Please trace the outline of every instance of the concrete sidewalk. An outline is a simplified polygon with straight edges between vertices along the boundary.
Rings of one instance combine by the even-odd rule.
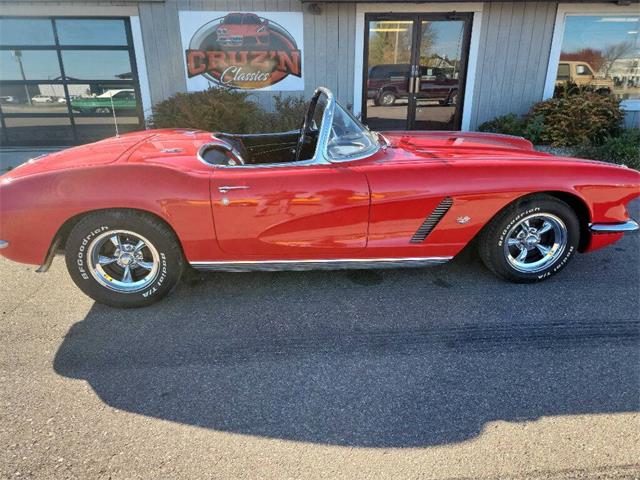
[[[36,157],[40,155],[61,150],[66,147],[33,147],[29,148],[13,147],[0,147],[0,175],[16,167],[32,158]]]

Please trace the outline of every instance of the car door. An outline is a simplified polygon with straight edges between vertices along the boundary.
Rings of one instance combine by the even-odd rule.
[[[287,166],[257,166],[221,167],[214,170],[211,181],[212,207],[217,240],[222,251],[239,256],[258,256],[265,259],[294,258],[345,258],[366,247],[370,197],[366,176],[344,164],[293,165]]]

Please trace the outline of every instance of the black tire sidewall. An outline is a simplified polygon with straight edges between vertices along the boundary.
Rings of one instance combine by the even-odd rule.
[[[578,218],[572,209],[565,203],[559,200],[545,197],[538,199],[532,198],[513,205],[496,218],[485,232],[481,239],[481,256],[485,264],[495,273],[508,280],[520,283],[530,283],[544,280],[558,273],[564,268],[577,252],[580,235],[580,226]],[[543,270],[530,273],[518,271],[511,266],[504,254],[504,243],[507,239],[507,235],[513,226],[529,215],[546,213],[551,214],[561,219],[567,229],[567,242],[564,252],[555,262]]]
[[[170,292],[178,282],[184,268],[184,263],[181,251],[173,232],[160,221],[149,216],[135,212],[106,212],[99,214],[92,214],[81,220],[72,230],[65,245],[65,258],[68,271],[74,282],[84,293],[100,303],[121,308],[139,307],[149,305],[159,300]],[[108,231],[128,230],[144,237],[150,241],[158,252],[160,260],[159,271],[153,283],[146,288],[137,292],[125,293],[116,292],[105,287],[96,280],[88,269],[87,260],[88,248],[94,238]]]

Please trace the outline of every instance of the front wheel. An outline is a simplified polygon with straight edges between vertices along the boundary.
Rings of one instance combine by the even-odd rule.
[[[511,205],[497,215],[483,231],[479,239],[480,256],[487,267],[493,272],[504,279],[519,283],[531,283],[546,279],[563,269],[576,252],[579,243],[580,229],[579,221],[573,209],[563,201],[547,195],[537,195]]]
[[[389,91],[384,91],[380,96],[378,100],[380,106],[393,106],[396,100],[396,96],[393,92]]]
[[[86,294],[98,302],[115,307],[125,308],[147,306],[159,300],[170,292],[180,279],[184,264],[182,253],[175,234],[160,220],[150,215],[133,211],[110,211],[91,214],[79,221],[72,230],[65,244],[67,268],[76,285]]]

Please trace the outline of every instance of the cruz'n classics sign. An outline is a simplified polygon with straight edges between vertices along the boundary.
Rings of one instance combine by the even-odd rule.
[[[181,35],[185,54],[184,59],[188,91],[199,91],[213,86],[249,90],[304,90],[304,84],[302,74],[302,12],[205,12],[179,11]]]

